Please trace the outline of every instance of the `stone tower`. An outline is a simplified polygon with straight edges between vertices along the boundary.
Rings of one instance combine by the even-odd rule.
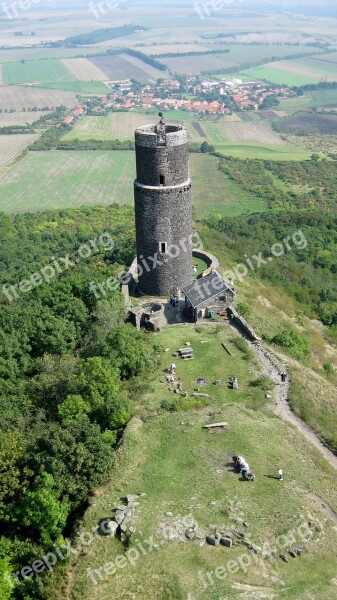
[[[137,177],[135,184],[135,205],[137,252],[140,291],[147,295],[166,296],[188,285],[193,282],[192,247],[192,196],[188,162],[187,129],[178,125],[166,125],[161,117],[160,124],[141,127],[135,131]]]

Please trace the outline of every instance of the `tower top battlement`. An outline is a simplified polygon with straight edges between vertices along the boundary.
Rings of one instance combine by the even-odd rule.
[[[137,146],[150,147],[155,148],[159,146],[165,146],[172,147],[187,144],[188,138],[188,133],[186,128],[180,125],[175,125],[160,123],[157,125],[146,125],[138,128],[135,132],[135,140]]]

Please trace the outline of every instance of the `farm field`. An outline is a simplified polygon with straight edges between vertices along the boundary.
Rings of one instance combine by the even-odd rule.
[[[266,207],[265,202],[256,198],[240,188],[239,186],[218,169],[218,162],[216,158],[208,155],[200,154],[190,154],[189,158],[193,190],[193,201],[195,214],[195,218],[202,219],[210,215],[233,216],[243,213],[263,211]]]
[[[0,113],[0,127],[18,125],[22,125],[31,124],[36,121],[42,116],[46,115],[47,117],[48,111],[27,111],[25,112],[4,113]]]
[[[3,82],[8,85],[29,83],[54,82],[70,81],[74,80],[74,76],[65,66],[60,60],[40,60],[38,61],[30,61],[10,63],[4,63],[2,66],[2,72]]]
[[[202,127],[206,134],[207,140],[210,143],[233,142],[256,142],[265,144],[284,145],[285,143],[278,134],[274,132],[268,123],[240,122],[226,122],[222,121],[218,123],[202,123]]]
[[[77,101],[75,93],[53,90],[40,89],[29,86],[0,86],[0,108],[3,112],[12,110],[19,111],[28,110],[34,108],[41,109],[47,107],[51,109],[63,105],[69,108],[75,107]]]
[[[337,89],[332,89],[330,90],[319,90],[311,91],[310,94],[312,98],[311,107],[322,107],[337,106]]]
[[[315,135],[319,136],[322,135],[337,134],[337,116],[328,114],[313,114],[311,113],[305,114],[298,113],[283,119],[279,120],[277,124],[280,131],[285,133],[289,133],[297,135]]]
[[[126,597],[147,600],[163,599],[228,600],[274,599],[301,600],[318,599],[331,600],[335,599],[335,585],[331,584],[336,572],[335,559],[337,537],[333,513],[337,508],[335,473],[314,447],[295,428],[266,410],[263,392],[252,385],[261,372],[255,360],[243,361],[244,355],[235,348],[236,335],[230,327],[201,326],[201,330],[191,325],[164,328],[156,337],[159,347],[171,349],[169,354],[162,353],[159,368],[148,383],[146,394],[137,405],[137,416],[152,414],[151,418],[135,420],[127,430],[109,483],[84,515],[81,532],[90,532],[113,512],[111,508],[119,505],[126,494],[142,492],[131,518],[135,529],[127,547],[136,551],[142,541],[151,539],[155,546],[142,554],[129,567],[125,546],[117,537],[97,536],[73,562],[64,600],[109,600]],[[249,532],[241,525],[244,535],[259,549],[277,547],[277,557],[271,564],[267,558],[242,570],[234,560],[247,555],[241,544],[231,548],[211,547],[197,539],[188,542],[182,536],[184,519],[191,519],[207,532],[211,523],[227,531],[233,523],[246,522]],[[210,384],[204,388],[210,396],[204,409],[190,408],[169,393],[167,384],[160,382],[173,351],[184,346],[187,339],[194,349],[194,361],[180,361],[178,366],[179,379],[190,395],[193,391],[197,377],[207,377]],[[232,467],[233,454],[246,456],[256,475],[254,483],[245,483]],[[304,546],[302,555],[285,563],[279,558],[278,537],[285,545],[289,536],[293,536],[292,544]],[[225,382],[234,369],[241,385],[235,397]],[[212,433],[203,429],[204,425],[225,420],[228,425],[224,431]],[[307,533],[308,519],[315,533],[308,544],[298,536],[300,525]],[[286,476],[281,485],[276,476],[280,456]],[[119,567],[114,574],[109,567],[122,564],[123,557],[126,565],[123,575]],[[234,354],[230,358],[220,346],[223,341]],[[299,456],[305,461],[306,469],[299,469]],[[211,386],[214,380],[222,380],[222,386]],[[328,517],[326,507],[331,507]]]
[[[321,61],[336,63],[337,63],[337,51],[335,52],[324,54],[322,54],[318,56],[314,56],[311,58]]]
[[[51,152],[32,152],[18,163],[12,166],[0,179],[0,211],[9,212],[20,212],[98,204],[107,205],[114,203],[125,204],[133,204],[133,183],[135,176],[135,158],[133,152],[124,151],[118,152],[82,151],[55,151]],[[193,181],[193,199],[196,218],[204,218],[210,214],[227,215],[235,215],[245,212],[255,212],[265,209],[265,204],[241,189],[218,169],[218,163],[216,158],[203,154],[190,154],[190,168]],[[39,180],[33,175],[39,172]]]
[[[215,122],[208,117],[198,120],[190,113],[174,111],[169,111],[173,118],[165,114],[167,122],[174,122],[183,124],[187,127],[189,141],[201,143],[205,141],[214,146],[219,152],[251,158],[270,158],[286,160],[288,156],[290,160],[301,160],[310,157],[304,149],[291,145],[282,139],[278,133],[274,132],[267,122],[252,122],[230,121],[225,118]],[[66,141],[75,139],[84,140],[95,139],[99,140],[118,139],[134,139],[134,129],[140,126],[153,123],[157,113],[149,115],[130,112],[128,113],[110,113],[106,116],[102,117],[91,116],[82,118],[75,127],[62,138]]]
[[[147,55],[155,56],[159,54],[174,53],[200,52],[206,51],[212,49],[205,44],[182,43],[170,44],[172,43],[163,44],[157,44],[156,45],[150,44],[139,47],[139,50],[143,53]]]
[[[120,139],[133,139],[135,129],[141,126],[153,123],[153,117],[136,113],[130,112],[128,113],[110,113],[105,116],[88,116],[81,119],[73,130],[67,133],[63,138],[65,140],[71,140],[77,138],[81,140],[95,139],[99,140]]]
[[[270,63],[265,65],[251,68],[244,71],[245,75],[266,80],[280,85],[285,84],[291,86],[296,86],[314,83],[318,83],[323,80],[326,81],[337,81],[337,63],[335,68],[333,63],[326,63],[322,61],[318,61],[308,58],[302,58],[293,60]]]
[[[102,81],[106,80],[105,74],[95,65],[91,61],[84,58],[73,58],[69,59],[62,59],[62,63],[72,74],[76,80],[83,81]]]
[[[199,74],[204,71],[209,71],[223,69],[230,69],[238,64],[230,58],[230,54],[225,53],[223,54],[215,55],[193,56],[166,58],[161,59],[161,62],[168,66],[168,68],[172,73],[185,74]]]
[[[240,64],[248,63],[263,60],[267,62],[273,58],[276,57],[281,59],[288,56],[307,55],[311,55],[315,49],[302,45],[295,46],[289,45],[277,45],[277,46],[270,44],[253,45],[245,44],[235,44],[233,45],[224,46],[230,49],[230,53],[229,55],[230,59]]]
[[[134,57],[126,55],[108,55],[90,58],[90,61],[104,73],[106,80],[135,79],[142,81],[148,81],[162,77],[163,77],[163,72],[158,70]]]
[[[19,134],[17,135],[0,135],[0,170],[7,166],[26,148],[36,140],[40,136],[36,134]],[[35,180],[34,172],[30,175]]]
[[[103,83],[99,81],[77,81],[73,81],[61,82],[46,82],[36,85],[35,87],[47,89],[53,89],[62,91],[67,92],[71,92],[83,94],[98,95],[103,95],[108,93],[112,90]]]
[[[310,153],[303,148],[292,145],[269,144],[247,143],[229,142],[227,143],[215,144],[215,149],[224,155],[233,156],[239,158],[274,160],[278,161],[307,160],[310,158]]]
[[[51,59],[58,59],[78,57],[84,55],[95,55],[100,51],[100,47],[95,46],[93,47],[86,47],[85,49],[75,48],[50,48],[46,47],[38,48],[24,48],[0,49],[0,63],[14,62],[18,62],[22,60],[30,61],[44,59],[42,60]],[[101,51],[106,52],[107,48],[102,48]]]
[[[0,180],[0,211],[21,213],[20,212],[69,207],[79,207],[83,205],[108,205],[113,203],[128,204],[133,203],[133,183],[135,176],[135,161],[133,152],[104,152],[94,151],[66,152],[55,151],[51,152],[32,152],[22,160],[12,167]]]

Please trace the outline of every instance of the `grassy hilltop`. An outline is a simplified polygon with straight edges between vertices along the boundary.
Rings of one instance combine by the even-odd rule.
[[[260,369],[254,358],[244,345],[234,345],[239,337],[232,328],[211,325],[202,327],[178,326],[168,328],[156,336],[157,343],[169,352],[163,352],[160,366],[135,412],[144,419],[144,424],[128,430],[109,483],[93,501],[93,505],[86,513],[80,533],[92,531],[102,519],[111,516],[125,494],[144,492],[135,513],[134,532],[127,547],[115,538],[100,537],[81,551],[70,569],[68,585],[60,592],[54,591],[54,598],[93,600],[115,598],[160,599],[200,599],[283,598],[301,600],[320,597],[329,600],[335,598],[335,565],[334,556],[337,546],[335,525],[321,505],[337,511],[337,497],[334,487],[334,472],[314,448],[295,430],[268,411],[265,405],[268,383],[260,379]],[[162,543],[161,528],[191,514],[203,529],[213,524],[227,528],[237,522],[236,526],[245,530],[246,538],[261,547],[294,529],[306,518],[317,519],[323,523],[323,534],[315,530],[314,541],[307,544],[302,556],[285,563],[278,557],[272,564],[268,559],[262,560],[263,568],[254,563],[245,571],[238,569],[219,579],[214,574],[215,569],[241,557],[248,549],[241,544],[229,549],[224,547],[200,546],[195,540],[184,543],[176,541]],[[210,394],[206,406],[196,409],[193,404],[196,398],[185,398],[171,394],[163,380],[163,370],[170,365],[172,352],[183,346],[186,341],[192,343],[196,358],[188,363],[177,358],[177,371],[186,391],[193,392],[197,377],[205,377],[210,381],[201,391]],[[151,535],[160,547],[112,575],[105,574],[104,565],[112,562]],[[243,482],[229,465],[233,453],[243,453],[256,475],[255,483]],[[228,430],[214,433],[203,430],[202,425],[223,420],[229,422]],[[239,378],[239,391],[228,389],[227,378],[233,374]],[[282,483],[275,479],[280,464],[284,469],[285,479]],[[101,570],[96,580],[88,575],[87,569]],[[229,356],[220,345],[224,340],[234,355]],[[207,572],[213,573],[213,584],[201,577]],[[221,387],[211,384],[221,378]],[[297,546],[303,544],[297,534]],[[241,525],[243,520],[248,524],[248,529]]]

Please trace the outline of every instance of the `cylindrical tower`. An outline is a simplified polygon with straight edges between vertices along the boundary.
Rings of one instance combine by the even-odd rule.
[[[192,283],[193,279],[192,250],[192,195],[188,161],[187,132],[186,128],[176,125],[166,125],[162,118],[159,124],[141,127],[135,131],[136,150],[137,178],[135,182],[135,204],[137,251],[140,291],[148,295],[165,296]]]

